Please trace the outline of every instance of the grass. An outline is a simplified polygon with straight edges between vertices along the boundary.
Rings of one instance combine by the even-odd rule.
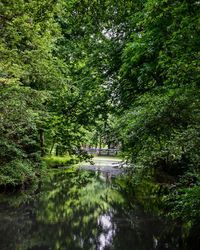
[[[69,166],[75,164],[79,162],[79,159],[75,156],[66,155],[64,156],[47,156],[43,157],[44,162],[46,163],[48,167],[53,168],[61,167],[65,166]]]

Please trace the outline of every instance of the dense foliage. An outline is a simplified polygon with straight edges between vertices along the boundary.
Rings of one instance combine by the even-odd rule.
[[[83,145],[88,144],[96,147],[103,144],[109,146],[121,146],[124,157],[133,164],[134,172],[138,165],[143,176],[149,174],[159,181],[159,173],[165,173],[170,181],[161,181],[176,185],[169,199],[172,204],[172,214],[176,216],[182,215],[190,220],[197,219],[199,199],[200,134],[199,41],[199,2],[195,0],[159,0],[115,1],[111,0],[93,1],[64,0],[52,1],[23,0],[13,1],[1,0],[0,7],[0,90],[1,95],[0,112],[0,139],[1,143],[0,158],[0,186],[13,185],[21,185],[35,178],[41,167],[41,156],[54,154],[58,155],[77,154],[84,159]],[[188,214],[191,209],[192,215]]]
[[[81,56],[87,43],[85,35],[78,35],[75,25],[73,11],[78,2],[56,1],[21,1],[0,1],[0,23],[1,27],[0,34],[0,88],[1,94],[0,113],[1,117],[0,124],[1,131],[0,136],[1,145],[0,160],[1,165],[0,172],[0,186],[16,186],[32,181],[39,174],[41,166],[40,156],[53,153],[60,155],[67,153],[78,154],[84,159],[84,155],[81,151],[81,146],[85,139],[88,129],[95,124],[95,116],[103,112],[106,106],[106,96],[105,91],[100,82],[94,82],[92,73],[85,69],[89,69],[87,56]],[[91,81],[95,83],[90,85]]]
[[[24,1],[1,1],[0,6],[0,23],[1,27],[0,32],[0,82],[1,102],[0,107],[1,121],[0,125],[1,129],[0,139],[1,143],[1,154],[0,185],[21,185],[30,181],[35,177],[35,173],[38,172],[39,164],[39,151],[42,151],[41,147],[40,132],[42,128],[45,114],[45,108],[43,105],[48,97],[48,90],[55,88],[54,85],[58,80],[59,73],[52,54],[52,47],[55,39],[54,36],[59,34],[58,28],[53,18],[53,14],[55,6],[47,1],[43,1],[39,4],[35,1],[28,2]]]

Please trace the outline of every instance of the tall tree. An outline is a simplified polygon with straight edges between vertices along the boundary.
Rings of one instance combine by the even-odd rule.
[[[0,122],[1,132],[0,136],[1,146],[1,152],[0,185],[20,185],[33,179],[39,162],[39,153],[44,151],[41,132],[45,121],[44,117],[46,116],[45,103],[50,96],[52,90],[60,88],[62,81],[62,73],[60,69],[59,60],[53,56],[53,46],[60,35],[59,27],[54,18],[54,14],[59,8],[59,4],[52,1],[16,1],[6,1],[2,0],[0,4],[0,23],[1,27],[0,32],[0,91],[1,95],[0,112],[1,117]]]

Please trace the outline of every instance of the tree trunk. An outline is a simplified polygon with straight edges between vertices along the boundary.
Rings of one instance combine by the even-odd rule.
[[[101,151],[102,145],[102,138],[100,134],[99,148]]]
[[[56,156],[59,156],[59,145],[57,145],[56,148]]]
[[[42,158],[45,154],[45,150],[44,135],[44,130],[43,129],[39,129],[39,136],[40,144],[41,156]]]
[[[53,140],[53,142],[49,152],[51,156],[55,143],[55,140]]]

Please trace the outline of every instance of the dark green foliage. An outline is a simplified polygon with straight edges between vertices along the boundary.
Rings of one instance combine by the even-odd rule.
[[[123,141],[124,139],[124,147],[132,158],[132,160],[141,164],[162,167],[167,171],[172,171],[175,175],[179,174],[178,168],[193,168],[196,172],[199,168],[199,158],[198,149],[200,145],[199,128],[199,123],[200,117],[199,110],[199,91],[195,88],[186,88],[167,90],[161,89],[144,95],[137,99],[133,107],[129,110],[125,116],[120,119],[120,124],[122,124],[121,135]]]
[[[9,189],[15,186],[18,187],[23,187],[24,183],[29,184],[35,181],[36,177],[33,167],[33,162],[25,160],[21,160],[18,159],[11,161],[8,163],[3,165],[2,169],[1,167],[0,178],[0,185],[1,187],[4,186]]]
[[[127,100],[134,100],[135,97],[160,86],[175,87],[180,87],[185,85],[192,86],[199,83],[199,25],[198,12],[199,14],[199,5],[194,1],[160,1],[155,0],[151,1],[147,1],[143,9],[139,13],[139,14],[133,17],[136,21],[136,27],[135,31],[132,35],[131,41],[127,44],[123,54],[123,63],[121,69],[121,75],[123,84],[119,85],[122,104],[126,106],[128,105]]]
[[[148,169],[154,168],[171,176],[176,185],[186,177],[188,171],[195,175],[199,176],[200,158],[199,150],[200,146],[200,110],[199,103],[200,99],[199,84],[199,36],[200,32],[199,27],[199,2],[193,1],[150,0],[143,3],[131,17],[134,28],[123,46],[123,52],[121,55],[121,63],[118,73],[118,79],[113,82],[114,87],[115,99],[120,111],[117,118],[118,122],[116,130],[122,143],[124,154],[134,165],[146,169],[145,174],[149,173]],[[178,215],[179,207],[183,203],[183,214],[187,214],[190,208],[195,207],[195,217],[198,210],[196,204],[199,194],[198,186],[193,188],[185,190],[186,195],[177,195],[176,215]],[[190,200],[190,204],[187,203],[186,199]],[[194,186],[199,185],[195,181]],[[152,174],[156,173],[152,170]]]
[[[122,63],[120,71],[120,80],[118,83],[118,93],[120,104],[124,111],[124,115],[120,117],[119,123],[123,125],[118,128],[123,144],[124,150],[127,154],[135,163],[147,166],[156,166],[176,176],[183,173],[189,169],[195,171],[199,171],[199,162],[200,162],[198,150],[200,144],[199,131],[200,114],[199,99],[199,54],[198,45],[199,23],[198,14],[199,6],[196,1],[147,1],[144,5],[133,18],[136,23],[136,27],[129,42],[124,50],[122,58]]]
[[[170,195],[167,201],[168,205],[169,207],[171,204],[171,209],[169,213],[172,217],[178,218],[185,222],[194,222],[199,220],[199,216],[200,198],[200,187],[198,186],[193,186],[193,187],[181,189],[178,190],[178,194],[176,194]]]
[[[190,208],[195,206],[193,218],[197,218],[197,200],[199,196],[198,182],[192,182],[192,188],[181,182],[189,174],[199,177],[200,157],[200,140],[199,41],[199,1],[160,0],[114,1],[110,0],[96,1],[67,1],[63,0],[55,1],[8,1],[2,0],[0,4],[0,91],[1,96],[0,111],[0,139],[1,143],[0,158],[0,185],[19,185],[34,179],[40,165],[40,156],[47,154],[65,155],[70,154],[79,154],[80,160],[88,157],[82,150],[82,146],[86,144],[122,146],[123,154],[133,166],[140,166],[142,174],[165,173],[175,184],[177,188],[188,187],[174,199],[175,205],[174,211],[178,211],[183,203],[183,209],[180,215],[186,216]]]
[[[42,0],[40,4],[36,1],[27,2],[23,1],[1,1],[0,6],[0,71],[0,93],[1,97],[0,108],[0,140],[1,144],[0,157],[0,186],[19,186],[32,181],[41,167],[40,162],[40,154],[44,151],[41,133],[45,123],[47,114],[45,104],[51,95],[50,90],[57,88],[58,90],[60,85],[54,86],[60,80],[61,74],[56,61],[52,54],[52,48],[55,41],[59,35],[59,29],[54,19],[54,11],[58,6],[52,2]]]
[[[0,154],[0,162],[1,166],[0,171],[0,186],[9,184],[16,185],[22,184],[30,179],[34,177],[34,172],[31,172],[33,165],[36,166],[39,164],[39,156],[40,150],[38,141],[37,126],[42,114],[41,106],[39,102],[43,94],[26,87],[23,87],[9,85],[5,86],[1,86],[0,92],[1,94],[0,113],[1,111],[0,134],[0,143],[1,147]]]

